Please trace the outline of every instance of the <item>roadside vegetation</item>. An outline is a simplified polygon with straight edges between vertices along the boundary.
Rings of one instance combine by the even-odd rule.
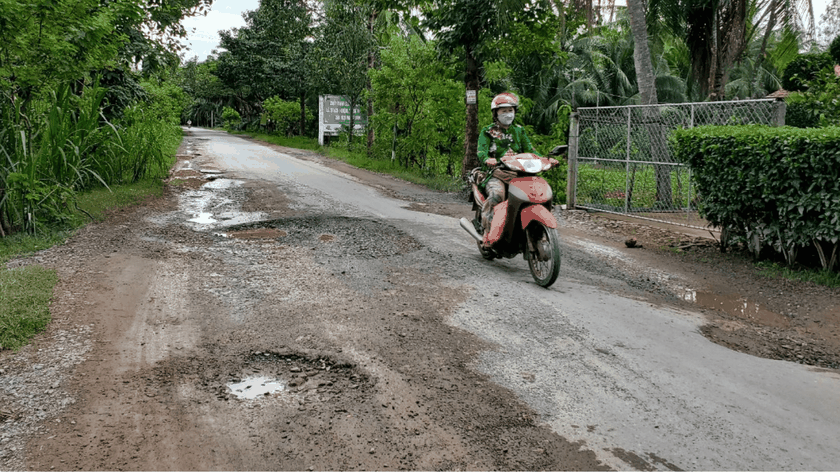
[[[11,1],[0,6],[0,349],[18,349],[50,321],[49,304],[57,278],[55,272],[35,264],[9,269],[8,260],[62,243],[78,228],[91,220],[102,220],[110,209],[132,203],[162,191],[161,178],[167,175],[181,138],[180,119],[188,98],[181,87],[170,80],[177,69],[179,40],[186,32],[180,22],[184,16],[199,13],[210,4],[210,0],[165,1],[118,0],[104,3],[94,0],[61,0],[44,7]]]

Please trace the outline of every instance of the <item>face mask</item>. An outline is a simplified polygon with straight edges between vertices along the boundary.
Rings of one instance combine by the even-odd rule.
[[[500,123],[505,126],[510,126],[514,120],[515,112],[512,111],[508,112],[499,112],[497,116]]]

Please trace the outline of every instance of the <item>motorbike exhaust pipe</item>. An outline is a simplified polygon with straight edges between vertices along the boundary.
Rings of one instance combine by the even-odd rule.
[[[479,243],[483,241],[483,237],[480,235],[478,233],[471,222],[465,218],[461,217],[459,222],[461,227],[464,229]]]

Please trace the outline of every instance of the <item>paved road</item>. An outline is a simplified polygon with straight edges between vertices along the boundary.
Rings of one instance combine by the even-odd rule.
[[[605,267],[604,255],[612,251],[591,242],[575,240],[569,232],[560,231],[564,244],[564,266],[559,280],[549,291],[534,285],[522,258],[490,263],[481,260],[471,239],[452,218],[408,210],[406,202],[387,197],[347,175],[225,133],[193,129],[201,153],[212,158],[220,170],[240,178],[270,180],[293,199],[338,215],[382,219],[411,235],[444,264],[445,283],[472,285],[471,297],[459,307],[450,322],[490,343],[494,347],[480,353],[475,367],[528,403],[556,433],[596,452],[598,458],[615,468],[702,469],[836,469],[840,461],[840,377],[837,373],[748,356],[711,343],[700,334],[701,315],[654,304]],[[631,256],[619,255],[628,265],[633,263]],[[369,274],[367,284],[377,276]]]

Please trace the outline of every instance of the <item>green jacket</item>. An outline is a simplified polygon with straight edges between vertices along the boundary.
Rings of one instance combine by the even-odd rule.
[[[507,132],[496,124],[491,124],[482,129],[479,136],[477,157],[482,164],[483,170],[489,170],[485,165],[486,161],[491,158],[499,160],[506,154],[509,149],[516,153],[534,153],[539,155],[534,149],[524,129],[518,125],[513,125],[508,128]],[[492,173],[488,172],[487,178],[481,184],[482,189],[487,181],[492,177]]]

